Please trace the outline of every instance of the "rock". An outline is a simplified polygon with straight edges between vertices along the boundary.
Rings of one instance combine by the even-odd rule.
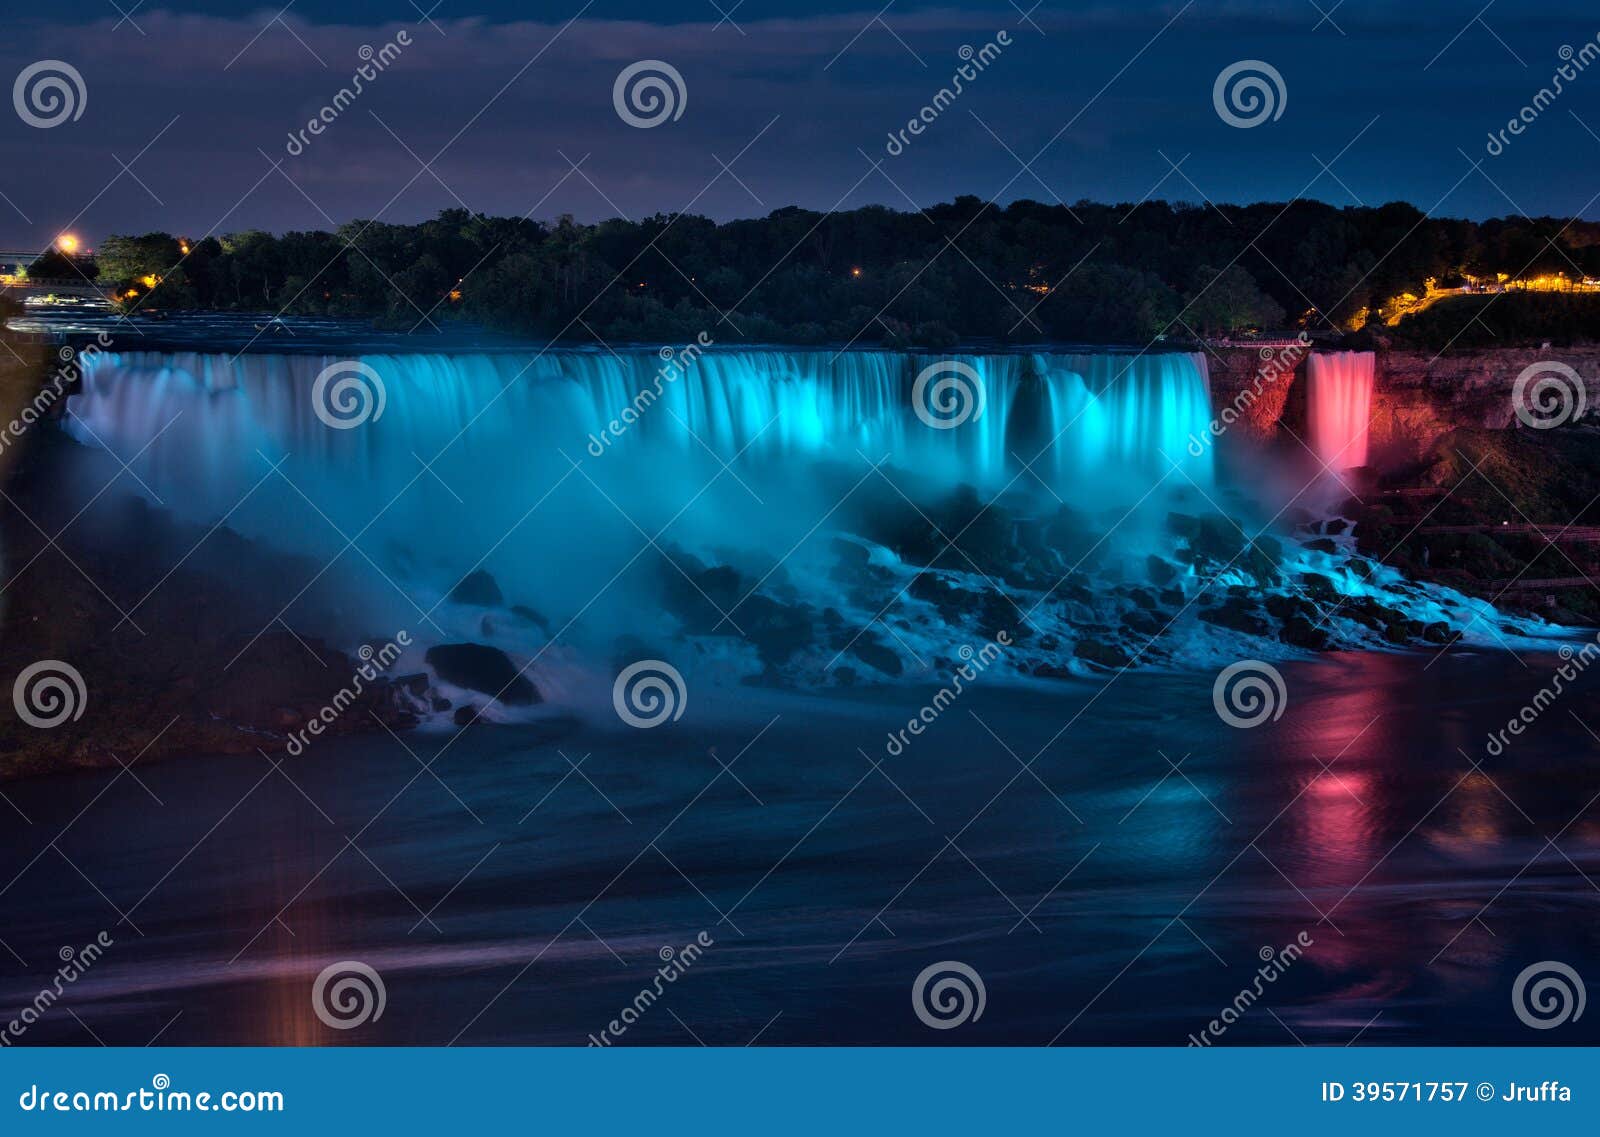
[[[475,570],[462,579],[450,592],[449,599],[454,603],[483,607],[500,607],[503,603],[503,596],[497,583],[489,572],[481,568]]]
[[[1147,559],[1147,571],[1151,581],[1158,586],[1164,586],[1171,582],[1177,575],[1177,569],[1163,558],[1152,553]]]
[[[439,695],[432,696],[431,704],[432,710],[437,713],[441,713],[450,709],[452,705],[449,699]]]
[[[425,660],[442,679],[452,684],[489,695],[508,705],[530,705],[543,701],[532,682],[522,675],[507,656],[496,648],[471,643],[437,645],[426,652]]]
[[[1338,600],[1339,595],[1338,591],[1330,578],[1324,575],[1315,573],[1301,573],[1300,578],[1301,587],[1308,593],[1318,598]]]
[[[1302,542],[1304,547],[1311,550],[1328,554],[1334,554],[1338,552],[1338,547],[1336,543],[1327,537],[1321,537],[1308,541]]]
[[[1293,615],[1286,620],[1279,632],[1279,639],[1283,642],[1294,646],[1316,651],[1324,650],[1328,643],[1328,633],[1322,628],[1318,627],[1303,615]]]
[[[841,665],[833,669],[834,679],[839,686],[854,687],[858,680],[858,674],[853,668]]]
[[[463,705],[457,709],[453,717],[455,725],[463,727],[475,724],[479,719],[478,709],[470,705]]]
[[[1270,627],[1266,620],[1255,612],[1255,605],[1249,600],[1239,597],[1230,597],[1221,606],[1204,610],[1198,613],[1200,619],[1211,624],[1254,635],[1264,635]]]
[[[540,628],[545,634],[549,634],[550,628],[547,620],[535,610],[525,605],[519,604],[510,607],[509,612],[523,623]]]
[[[1444,645],[1452,642],[1452,632],[1449,625],[1442,621],[1425,624],[1420,637],[1430,643]]]
[[[1324,528],[1324,533],[1330,536],[1337,536],[1343,534],[1346,530],[1350,528],[1350,524],[1344,519],[1337,518],[1327,522]]]
[[[815,639],[811,609],[801,605],[786,605],[760,594],[750,597],[731,614],[744,634],[755,647],[761,660],[770,667],[787,662],[795,653],[812,644]]]
[[[1106,668],[1119,669],[1127,667],[1133,660],[1120,645],[1090,638],[1079,640],[1074,649],[1074,655],[1089,662]]]
[[[858,659],[879,671],[891,676],[902,675],[903,665],[901,660],[895,652],[874,638],[864,635],[856,639],[849,651]]]

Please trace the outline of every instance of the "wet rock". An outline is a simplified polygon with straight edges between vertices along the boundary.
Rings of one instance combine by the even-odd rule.
[[[497,583],[489,572],[481,568],[475,570],[462,579],[449,593],[449,599],[455,603],[483,607],[498,607],[503,605],[503,596]]]
[[[1334,554],[1338,552],[1338,547],[1336,543],[1327,537],[1321,537],[1308,541],[1302,542],[1303,546],[1310,550],[1328,554]]]
[[[873,637],[863,634],[850,648],[850,653],[862,662],[887,675],[898,676],[902,674],[903,666],[901,659],[894,651]]]
[[[479,721],[479,710],[471,705],[463,705],[457,709],[453,717],[453,722],[458,726],[465,727],[474,724]]]
[[[1303,615],[1296,614],[1289,617],[1280,629],[1278,637],[1281,641],[1290,645],[1315,651],[1326,650],[1329,637],[1327,631],[1317,626]]]
[[[1421,638],[1427,642],[1442,645],[1452,643],[1452,630],[1447,623],[1440,621],[1429,623],[1422,629]]]
[[[815,642],[814,626],[810,608],[800,605],[786,605],[760,594],[750,597],[730,614],[748,640],[756,647],[759,658],[770,667],[784,664],[795,654]]]
[[[1177,569],[1166,560],[1158,555],[1152,554],[1147,557],[1147,571],[1151,582],[1158,586],[1163,586],[1171,582],[1177,576]]]
[[[445,682],[489,695],[508,705],[516,706],[536,704],[542,700],[533,683],[521,674],[509,658],[496,648],[472,643],[437,645],[426,652],[425,660]]]
[[[1319,598],[1337,600],[1340,595],[1329,577],[1316,573],[1301,573],[1299,580],[1301,587],[1309,594]]]
[[[1220,606],[1199,612],[1199,618],[1208,623],[1253,635],[1265,635],[1271,627],[1266,620],[1256,612],[1254,603],[1242,597],[1230,597]]]
[[[1123,648],[1115,643],[1089,638],[1079,640],[1074,649],[1074,656],[1105,668],[1120,669],[1126,667],[1132,662],[1131,658]]]
[[[545,634],[549,634],[550,628],[547,620],[540,613],[526,605],[518,604],[510,607],[509,612],[524,624],[540,628]]]
[[[1343,534],[1346,530],[1350,528],[1350,523],[1341,518],[1337,518],[1328,521],[1324,528],[1324,533],[1330,536],[1337,536]]]

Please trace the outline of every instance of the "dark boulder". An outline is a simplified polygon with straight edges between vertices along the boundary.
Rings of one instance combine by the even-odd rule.
[[[535,704],[542,701],[533,683],[521,674],[509,658],[496,648],[472,643],[437,645],[426,652],[425,660],[443,680],[452,684],[489,695],[508,705],[518,706]]]
[[[1133,661],[1123,648],[1117,644],[1085,637],[1075,645],[1074,655],[1098,666],[1114,669],[1126,668]]]
[[[500,588],[491,574],[485,570],[480,568],[470,573],[453,587],[448,597],[451,601],[460,604],[484,607],[500,607],[504,602]]]

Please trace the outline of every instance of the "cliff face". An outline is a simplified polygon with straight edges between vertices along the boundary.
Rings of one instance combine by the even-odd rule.
[[[1456,428],[1521,429],[1513,408],[1513,389],[1519,375],[1533,364],[1555,362],[1572,367],[1584,381],[1589,416],[1600,415],[1600,345],[1577,348],[1481,350],[1441,356],[1409,351],[1377,352],[1369,448],[1371,465],[1382,474],[1404,473],[1423,459],[1438,438]],[[1278,374],[1292,349],[1275,349],[1278,366],[1264,358],[1269,349],[1229,348],[1208,352],[1215,412],[1224,419],[1232,409],[1235,420],[1217,441],[1219,455],[1247,446],[1302,452],[1295,438],[1306,438],[1305,353],[1299,353],[1289,373]]]

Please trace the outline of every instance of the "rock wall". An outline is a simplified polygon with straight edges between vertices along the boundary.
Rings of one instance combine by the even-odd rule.
[[[1513,389],[1519,375],[1534,363],[1557,362],[1572,367],[1584,381],[1588,417],[1600,414],[1600,345],[1570,348],[1482,350],[1443,355],[1412,351],[1377,352],[1369,462],[1382,474],[1401,474],[1418,464],[1440,436],[1460,427],[1501,429],[1522,428],[1513,408]],[[1282,365],[1290,349],[1271,349],[1276,364],[1266,358],[1269,348],[1225,348],[1208,352],[1215,414],[1224,419],[1232,409],[1234,418],[1215,442],[1223,460],[1245,446],[1304,453],[1295,439],[1306,439],[1305,357],[1302,352],[1286,374]]]

